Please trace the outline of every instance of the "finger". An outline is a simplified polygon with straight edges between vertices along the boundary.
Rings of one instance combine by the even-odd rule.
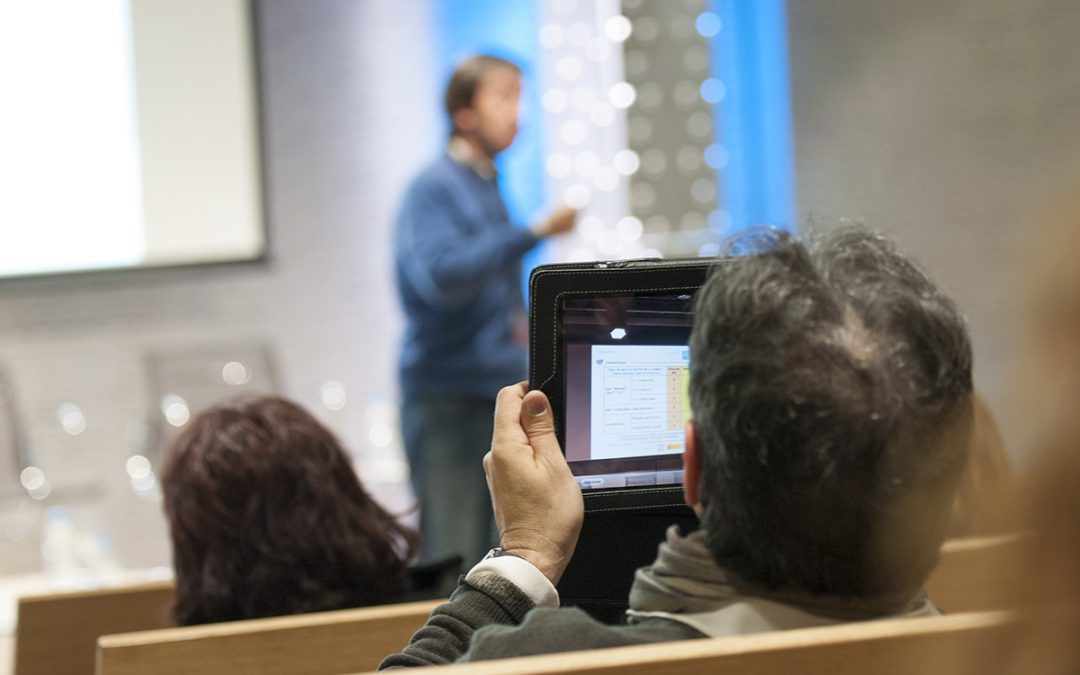
[[[520,425],[521,403],[528,387],[523,381],[513,385],[502,388],[497,395],[494,413],[494,431],[496,436],[502,432],[512,432]]]
[[[496,400],[496,411],[501,404],[511,403],[515,400],[520,400],[528,392],[527,382],[522,381],[515,384],[504,387],[498,392]]]
[[[538,455],[561,456],[562,452],[555,434],[553,415],[546,395],[539,391],[532,391],[525,395],[521,404],[521,410],[520,423],[531,445]]]
[[[492,507],[492,511],[501,534],[502,527],[499,524],[501,513],[495,498],[495,492],[493,488],[491,472],[489,468],[491,461],[491,452],[489,451],[483,458],[482,463],[484,471],[486,484]]]

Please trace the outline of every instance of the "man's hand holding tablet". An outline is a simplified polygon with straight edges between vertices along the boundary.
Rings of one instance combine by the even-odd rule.
[[[492,498],[495,518],[500,534],[500,544],[505,553],[523,558],[539,569],[553,584],[557,584],[573,554],[583,519],[583,499],[556,438],[552,413],[547,397],[540,391],[528,391],[525,382],[501,389],[496,404],[492,449],[484,458],[483,464]]]

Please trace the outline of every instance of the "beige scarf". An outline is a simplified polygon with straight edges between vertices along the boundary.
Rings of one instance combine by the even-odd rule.
[[[683,623],[710,637],[718,637],[796,628],[830,625],[852,621],[907,616],[930,616],[940,614],[922,590],[901,606],[876,600],[833,598],[788,592],[761,592],[735,589],[729,576],[713,560],[704,542],[704,532],[699,530],[684,538],[673,525],[668,531],[654,565],[637,570],[631,591],[628,620],[633,623],[647,617],[659,617]]]

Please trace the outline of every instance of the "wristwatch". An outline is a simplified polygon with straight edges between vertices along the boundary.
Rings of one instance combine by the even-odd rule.
[[[487,560],[504,556],[517,557],[521,558],[521,557],[499,546],[493,548],[486,554],[482,560]]]

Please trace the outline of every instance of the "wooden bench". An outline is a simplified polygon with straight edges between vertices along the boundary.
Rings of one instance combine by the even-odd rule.
[[[922,618],[896,619],[766,633],[738,637],[682,641],[442,666],[431,672],[441,675],[469,674],[474,675],[640,675],[675,672],[681,675],[774,675],[793,672],[801,675],[907,675],[927,673],[990,673],[997,651],[985,649],[986,645],[1004,641],[1015,631],[1016,621],[1010,613],[992,612]]]
[[[953,613],[1008,609],[1010,601],[1015,599],[1011,589],[1002,587],[1000,581],[1021,558],[1024,548],[1029,542],[1029,537],[1023,533],[998,536],[949,540],[943,545],[939,564],[927,580],[926,587],[929,596],[936,606],[945,613]]]
[[[399,651],[441,600],[415,603],[149,631],[124,635],[105,635],[98,640],[97,675],[125,675],[150,672],[166,675],[189,672],[212,673],[306,673],[314,675],[373,669],[384,655]],[[1025,539],[1018,535],[948,541],[943,547],[941,561],[926,584],[932,600],[947,613],[975,612],[990,609],[1002,609],[1005,596],[996,592],[996,582],[1002,566],[1021,549]],[[874,635],[895,622],[885,621],[836,628],[845,636],[844,630],[869,631]],[[780,638],[755,635],[754,640],[771,640]]]
[[[170,580],[121,587],[20,597],[17,605],[14,670],[15,675],[88,675],[94,671],[95,647],[98,637],[111,633],[152,629],[172,625],[167,613],[173,594],[173,584]]]
[[[425,622],[434,608],[446,600],[438,600],[174,628],[100,637],[98,641],[96,672],[100,675],[177,675],[183,673],[246,675],[261,674],[330,675],[359,670],[373,670],[385,655],[399,651]]]

